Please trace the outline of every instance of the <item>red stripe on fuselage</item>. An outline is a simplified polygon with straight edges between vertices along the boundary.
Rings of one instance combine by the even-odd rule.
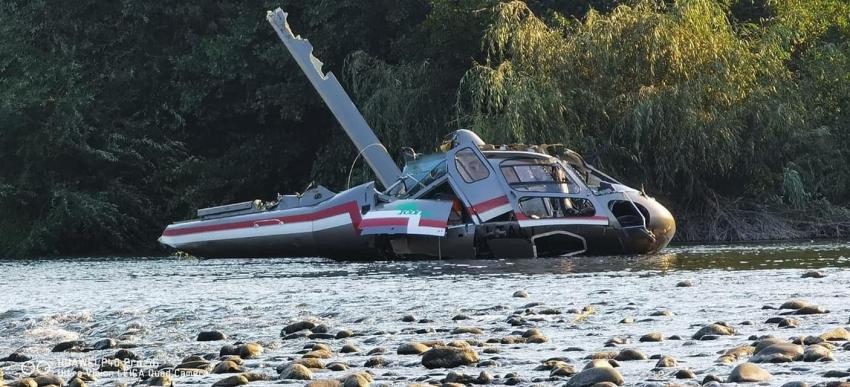
[[[356,202],[352,201],[312,213],[267,218],[253,219],[241,221],[208,225],[203,225],[174,228],[169,227],[163,232],[163,236],[176,236],[207,232],[229,230],[254,227],[255,223],[273,220],[277,220],[283,223],[293,223],[313,221],[331,217],[342,214],[349,213],[356,229],[361,221],[361,215]]]
[[[489,210],[509,203],[508,196],[502,196],[496,198],[490,199],[477,204],[474,204],[471,209],[473,213],[479,214],[485,212]]]

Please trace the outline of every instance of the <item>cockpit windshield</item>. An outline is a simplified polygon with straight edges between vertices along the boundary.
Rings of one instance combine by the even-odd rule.
[[[579,186],[574,182],[566,170],[560,163],[547,160],[531,158],[522,158],[520,159],[511,159],[503,161],[500,165],[501,170],[511,188],[517,191],[534,192],[547,192],[574,193],[580,190]]]

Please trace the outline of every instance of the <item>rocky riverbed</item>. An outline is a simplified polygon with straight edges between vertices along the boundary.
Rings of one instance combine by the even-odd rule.
[[[441,261],[345,263],[316,259],[275,260],[87,259],[0,261],[0,385],[26,387],[66,386],[179,385],[248,386],[278,385],[348,386],[383,385],[711,385],[752,382],[771,385],[850,385],[850,249],[843,243],[766,246],[686,247],[649,257],[594,257],[509,261]]]

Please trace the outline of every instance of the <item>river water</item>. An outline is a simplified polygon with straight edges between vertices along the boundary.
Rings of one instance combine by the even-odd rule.
[[[679,359],[678,368],[655,369],[656,360],[622,361],[619,368],[628,385],[674,382],[695,384],[710,373],[725,380],[734,366],[717,363],[718,351],[753,342],[749,336],[772,335],[783,338],[817,335],[833,328],[850,325],[850,244],[843,242],[816,242],[791,244],[689,246],[669,248],[663,254],[633,257],[578,257],[557,259],[389,262],[337,262],[318,258],[282,259],[89,258],[0,261],[0,358],[16,352],[32,358],[29,363],[0,362],[8,380],[16,378],[35,364],[68,379],[72,360],[95,373],[95,360],[116,350],[51,353],[54,344],[77,339],[90,344],[102,338],[115,338],[153,366],[178,363],[188,355],[218,354],[220,346],[239,341],[260,343],[266,349],[260,358],[245,361],[246,369],[277,378],[276,367],[300,356],[308,339],[281,340],[282,327],[308,318],[329,325],[331,333],[347,328],[358,335],[345,339],[316,340],[329,344],[334,351],[334,359],[350,364],[350,371],[314,370],[314,378],[338,378],[363,368],[369,349],[385,347],[388,366],[370,369],[379,385],[405,385],[415,380],[440,380],[448,370],[426,370],[417,355],[396,355],[398,344],[414,341],[473,339],[483,343],[475,348],[482,360],[493,360],[490,367],[465,366],[453,370],[475,376],[484,369],[503,383],[507,373],[516,373],[519,385],[562,385],[568,378],[550,379],[548,371],[533,370],[546,358],[565,357],[580,370],[587,361],[583,358],[595,352],[634,348],[648,355],[665,354]],[[791,381],[822,382],[848,379],[824,377],[824,372],[850,369],[850,353],[838,341],[830,362],[796,362],[760,365],[773,374],[772,386]],[[803,299],[827,309],[829,313],[799,316],[799,327],[788,329],[764,321],[781,313],[763,306],[777,306],[790,299]],[[537,326],[550,340],[541,344],[483,344],[487,339],[504,337]],[[701,326],[723,320],[736,328],[738,334],[707,342],[689,339]],[[104,372],[90,386],[138,381],[129,374]],[[176,384],[208,385],[228,375],[178,376]],[[217,329],[229,336],[226,341],[196,342],[198,332]],[[686,368],[696,372],[696,381],[675,380],[674,371]],[[660,342],[638,342],[640,335],[656,331],[668,338]],[[514,328],[506,322],[514,312],[524,317],[530,326]],[[481,328],[484,334],[451,334],[457,326]],[[362,352],[350,354],[336,353],[345,342],[355,344]],[[628,341],[617,348],[604,347],[613,336]],[[432,322],[401,322],[403,316],[409,314]],[[824,278],[801,278],[808,270],[819,270]],[[256,381],[250,385],[288,384],[282,380]],[[527,290],[528,298],[512,297],[517,290]],[[498,348],[499,353],[484,353],[484,345]],[[671,316],[651,316],[656,311],[671,311]],[[433,328],[432,332],[417,335],[414,329]],[[680,281],[691,281],[692,287],[676,287]],[[625,317],[634,317],[634,324],[619,323]],[[575,313],[590,305],[594,313]],[[461,313],[470,319],[453,321]],[[668,339],[677,334],[682,340]]]

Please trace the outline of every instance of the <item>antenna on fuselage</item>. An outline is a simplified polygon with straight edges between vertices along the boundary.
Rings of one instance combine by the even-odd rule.
[[[343,128],[356,147],[359,155],[363,157],[375,173],[378,179],[385,188],[390,187],[402,173],[385,148],[380,142],[355,105],[331,71],[324,75],[322,68],[323,63],[312,54],[313,47],[307,40],[293,34],[287,22],[287,14],[281,8],[267,12],[267,18],[292,56]]]

